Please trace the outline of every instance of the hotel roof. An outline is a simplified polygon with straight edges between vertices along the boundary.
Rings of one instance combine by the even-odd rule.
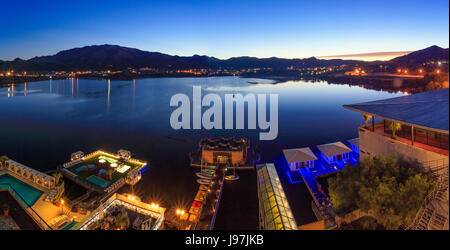
[[[351,152],[352,150],[339,141],[340,142],[331,143],[327,144],[319,145],[316,147],[327,157],[333,156],[335,155],[339,155],[345,153]]]
[[[236,139],[238,138],[223,137],[221,138],[210,138],[204,139],[199,142],[200,147],[204,150],[209,151],[241,151],[246,147],[248,146],[248,142],[246,139],[242,138]]]
[[[28,172],[29,173],[35,175],[33,176],[38,176],[38,177],[49,181],[53,181],[54,179],[55,178],[51,176],[36,170],[24,165],[13,160],[10,159],[6,161],[8,162],[8,163],[17,167]]]
[[[357,147],[359,147],[359,138],[353,138],[355,139],[351,139],[347,140],[347,142]]]
[[[399,97],[381,100],[362,103],[348,105],[344,105],[345,108],[367,114],[379,117],[383,119],[393,120],[402,123],[435,130],[439,132],[448,133],[449,129],[449,88],[437,90]]]
[[[286,149],[283,152],[288,163],[300,162],[304,162],[313,160],[317,160],[317,158],[308,146],[304,148]]]

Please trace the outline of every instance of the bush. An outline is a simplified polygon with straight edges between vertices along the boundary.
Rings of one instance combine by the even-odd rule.
[[[2,156],[0,156],[0,162],[5,162],[10,159],[6,156],[4,155]]]
[[[329,194],[332,202],[335,208],[338,213],[346,213],[356,209],[360,209],[365,212],[370,211],[374,212],[377,221],[387,229],[396,229],[403,224],[411,224],[425,197],[434,186],[435,182],[432,178],[422,173],[416,169],[410,164],[404,161],[398,161],[393,157],[380,157],[376,158],[369,158],[362,160],[357,166],[347,166],[341,171],[337,173],[336,177],[328,179],[329,185]]]

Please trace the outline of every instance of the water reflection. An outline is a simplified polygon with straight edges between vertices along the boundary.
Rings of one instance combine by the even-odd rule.
[[[133,83],[132,94],[132,103],[133,111],[135,111],[135,104],[136,102],[135,97],[136,99],[135,93],[136,95],[135,91],[135,87],[136,81],[137,80],[133,79]]]
[[[150,163],[150,167],[137,187],[145,190],[144,194],[165,194],[164,200],[170,197],[180,197],[184,200],[191,200],[198,186],[188,165],[188,154],[198,146],[197,141],[203,137],[213,135],[245,136],[250,139],[252,147],[258,148],[264,162],[273,162],[285,148],[301,147],[349,139],[357,136],[357,126],[364,122],[359,113],[346,110],[341,105],[400,96],[404,93],[390,93],[343,85],[333,85],[323,82],[291,81],[279,84],[272,84],[270,80],[248,79],[233,77],[213,77],[209,78],[163,78],[141,79],[126,81],[110,81],[96,80],[77,79],[76,94],[73,80],[54,80],[11,85],[0,89],[0,153],[39,170],[49,170],[62,163],[66,162],[71,153],[79,150],[90,152],[99,149],[115,152],[122,147],[133,152],[135,158],[142,159]],[[192,85],[202,85],[202,96],[213,92],[220,95],[231,93],[279,93],[279,135],[275,141],[258,141],[259,131],[251,130],[172,130],[169,121],[170,115],[174,108],[169,106],[170,99],[174,94],[183,93],[192,98]],[[247,82],[261,82],[264,84],[251,84]],[[24,90],[25,95],[17,94]]]
[[[110,104],[110,88],[111,86],[110,81],[108,78],[108,83],[107,87],[108,85],[107,96],[107,111],[109,114]]]

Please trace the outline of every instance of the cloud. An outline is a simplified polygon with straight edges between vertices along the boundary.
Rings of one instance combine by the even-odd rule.
[[[410,53],[413,51],[399,51],[395,52],[375,52],[369,53],[349,54],[342,55],[326,56],[321,56],[317,58],[324,59],[347,59],[362,60],[366,61],[385,60],[389,60],[393,58],[405,55]]]

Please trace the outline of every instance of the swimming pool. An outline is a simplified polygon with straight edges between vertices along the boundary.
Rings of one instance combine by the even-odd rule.
[[[84,165],[75,169],[76,172],[80,172],[86,167]]]
[[[72,221],[72,222],[68,224],[64,227],[63,226],[62,230],[69,230],[77,224],[77,222],[76,221]]]
[[[87,180],[94,184],[99,186],[103,188],[107,187],[108,186],[110,182],[99,177],[94,175],[92,175],[85,179]]]
[[[0,185],[2,189],[6,189],[11,191],[13,194],[13,192],[7,184],[8,184],[25,200],[28,205],[24,203],[22,199],[18,198],[17,198],[25,207],[32,206],[33,206],[36,201],[40,198],[43,193],[43,192],[19,180],[8,174],[5,174],[0,176]]]

